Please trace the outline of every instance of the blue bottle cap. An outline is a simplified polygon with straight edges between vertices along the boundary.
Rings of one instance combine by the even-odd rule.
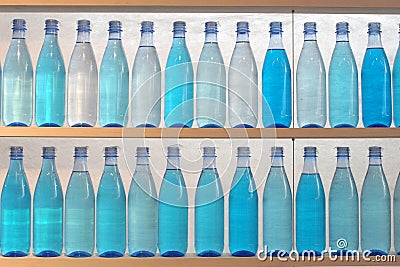
[[[78,20],[77,25],[78,23],[78,28],[76,29],[80,32],[89,32],[91,31],[90,26],[90,21],[85,19],[81,20]]]
[[[180,157],[180,150],[179,146],[175,145],[171,146],[168,146],[168,157]]]
[[[55,158],[55,147],[43,147],[42,150],[42,157],[45,158]]]
[[[381,31],[381,23],[377,22],[371,22],[369,23],[368,24],[368,33],[380,33]]]
[[[280,33],[284,32],[282,30],[282,22],[274,21],[270,23],[270,31],[268,32],[273,33]]]
[[[14,19],[13,21],[13,25],[12,30],[17,31],[15,30],[25,31],[26,29],[26,21],[23,19]]]
[[[59,29],[58,27],[59,21],[55,19],[46,19],[45,22],[45,30],[53,30],[57,31]]]
[[[118,157],[118,147],[116,146],[112,146],[108,147],[105,147],[105,157]]]
[[[173,24],[173,29],[174,33],[176,31],[182,31],[186,32],[186,22],[182,21],[175,21]]]
[[[305,147],[304,148],[304,157],[316,157],[317,155],[317,148],[312,146],[307,146]]]
[[[215,157],[216,155],[216,148],[214,147],[203,147],[203,157]]]
[[[382,157],[381,150],[382,152],[382,147],[376,146],[373,146],[369,147],[369,157]]]
[[[304,33],[317,33],[316,26],[316,22],[305,22],[304,25]]]
[[[86,146],[84,147],[75,147],[75,152],[74,157],[87,157],[87,148]]]
[[[137,147],[136,152],[136,156],[139,157],[149,157],[149,147]]]
[[[237,150],[237,156],[239,157],[243,156],[248,157],[250,156],[250,148],[248,147],[238,147]]]
[[[337,157],[349,157],[349,151],[350,151],[349,147],[337,147]]]
[[[21,146],[11,146],[10,149],[10,157],[13,158],[18,159],[22,159],[23,157],[23,147]]]
[[[246,33],[250,32],[249,29],[249,23],[245,21],[239,21],[241,22],[237,22],[237,31],[235,32],[240,33]]]
[[[111,20],[113,21],[109,21],[109,30],[107,31],[112,32],[122,32],[122,25],[121,21],[115,20]]]
[[[210,21],[205,23],[205,32],[208,33],[217,33],[218,31],[218,23],[214,21]]]
[[[336,25],[336,33],[349,33],[349,23],[347,22],[338,22]]]
[[[150,21],[142,21],[141,24],[141,32],[152,32],[150,33],[154,32],[154,22]]]
[[[281,157],[285,156],[283,154],[283,147],[271,147],[271,157]]]

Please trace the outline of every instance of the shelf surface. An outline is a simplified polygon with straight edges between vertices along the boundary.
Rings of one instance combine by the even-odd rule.
[[[182,129],[174,128],[69,128],[71,127],[55,128],[25,127],[0,127],[0,137],[39,137],[62,138],[177,138],[200,139],[204,138],[223,139],[286,139],[320,139],[351,138],[400,138],[400,128],[349,128],[333,129],[329,128],[317,129],[302,129],[296,128],[282,129],[260,128],[247,129],[219,128],[209,129],[189,128]]]

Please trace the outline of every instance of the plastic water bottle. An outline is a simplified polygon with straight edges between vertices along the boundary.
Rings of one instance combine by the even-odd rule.
[[[397,179],[395,187],[393,204],[394,220],[394,243],[395,251],[399,256],[400,254],[400,173]]]
[[[362,110],[362,116],[364,127],[390,127],[392,119],[391,92],[391,75],[390,68],[386,54],[382,46],[381,37],[380,23],[376,22],[372,22],[368,24],[368,46],[363,61],[361,73]]]
[[[264,127],[286,128],[291,126],[292,118],[291,70],[288,58],[282,42],[282,22],[270,22],[270,39],[268,49],[264,61],[262,73],[262,87],[263,97],[262,102],[263,106],[262,109],[263,123]]]
[[[218,31],[217,22],[210,21],[205,23],[205,40],[199,60],[197,68],[196,83],[196,116],[197,123],[200,128],[220,128],[225,126],[226,118],[226,71],[222,55],[218,44],[217,35]]]
[[[208,257],[216,257],[222,254],[224,247],[224,194],[220,179],[216,167],[216,162],[215,147],[203,147],[203,167],[197,186],[195,197],[195,248],[197,256]]]
[[[180,128],[187,127],[191,127],[193,123],[193,114],[194,110],[193,97],[193,81],[194,77],[192,64],[188,49],[186,45],[185,35],[186,29],[186,23],[182,21],[176,21],[173,25],[173,42],[167,60],[165,74],[165,96],[164,119],[166,127],[175,127]]]
[[[237,168],[233,179],[229,196],[229,249],[232,256],[245,257],[254,256],[257,251],[258,245],[258,197],[257,190],[250,167],[250,152],[249,147],[238,147],[238,153]]]
[[[98,189],[96,203],[96,248],[100,257],[114,258],[115,257],[122,257],[126,249],[126,199],[124,187],[121,178],[118,167],[117,157],[118,157],[117,147],[105,147],[105,165]],[[111,230],[113,234],[109,234]]]
[[[393,76],[392,74],[393,82],[393,95],[394,109],[393,107],[394,113],[394,121],[395,127],[400,127],[400,43],[399,41],[399,46],[396,55],[393,68]],[[399,26],[399,35],[400,33],[400,24]]]
[[[136,169],[133,175],[130,187],[128,201],[128,242],[129,254],[134,257],[150,257],[155,255],[157,250],[158,230],[158,200],[156,188],[149,165],[149,147],[137,147],[137,154]]]
[[[42,166],[35,190],[33,202],[33,252],[35,256],[42,257],[55,257],[61,255],[63,246],[63,193],[56,167],[55,162],[55,147],[43,147],[43,156]]]
[[[332,128],[349,127],[357,127],[359,115],[358,98],[358,70],[352,50],[350,46],[348,34],[349,32],[349,24],[346,22],[340,22],[336,24],[336,44],[332,56],[330,64],[328,77],[329,81],[329,120]]]
[[[306,255],[313,254],[319,256],[325,248],[326,242],[325,233],[326,229],[325,216],[325,195],[323,185],[317,168],[316,151],[317,153],[316,147],[304,147],[304,164],[303,169],[298,186],[296,196],[296,248],[300,255]]]
[[[299,59],[296,73],[297,113],[297,119],[299,127],[304,128],[323,128],[326,123],[326,73],[324,64],[317,42],[316,34],[317,32],[315,22],[306,22],[304,25],[304,44]]]
[[[159,209],[159,221],[158,242],[158,246],[161,256],[168,257],[181,257],[185,255],[188,247],[188,198],[186,186],[180,169],[180,156],[179,147],[175,146],[168,146],[168,157],[167,168],[160,188]]]
[[[292,196],[290,185],[287,177],[283,162],[283,147],[272,147],[271,152],[272,164],[267,177],[263,195],[263,247],[264,251],[267,255],[278,256],[287,256],[292,249]]]
[[[59,127],[63,126],[65,118],[65,105],[66,83],[66,74],[64,62],[61,50],[58,43],[58,21],[54,19],[47,19],[45,23],[45,36],[43,45],[41,49],[36,67],[36,77],[35,81],[36,85],[35,106],[36,112],[35,110],[36,125],[43,127]]]
[[[24,19],[13,19],[13,33],[11,43],[8,50],[4,64],[3,77],[2,106],[2,119],[5,126],[30,126],[32,121],[33,89],[33,69],[31,60],[25,40],[26,23]]]
[[[359,205],[357,188],[351,170],[349,160],[349,147],[337,147],[337,166],[331,185],[329,195],[329,245],[332,250],[336,250],[336,253],[342,255],[346,255],[347,252],[352,253],[357,253],[359,246]]]
[[[77,31],[78,31],[76,43],[69,63],[67,83],[68,91],[68,99],[67,112],[68,124],[73,127],[91,127],[96,124],[97,116],[98,86],[98,72],[93,50],[90,41],[90,20],[79,20]]]
[[[1,254],[6,257],[18,257],[27,256],[30,250],[31,222],[31,196],[29,186],[23,166],[23,147],[13,146],[10,149],[10,163],[1,194],[1,223],[0,227],[1,231]]]
[[[363,184],[361,196],[361,249],[364,251],[370,251],[371,256],[388,254],[391,246],[391,200],[390,193],[386,178],[382,167],[381,152],[381,147],[369,147],[369,164],[367,173]]]
[[[132,92],[131,107],[132,105],[131,117],[132,123],[134,127],[157,127],[160,125],[161,115],[161,69],[158,54],[153,41],[153,22],[149,21],[143,21],[141,24],[141,40],[137,51],[132,70]]]
[[[253,128],[257,126],[258,114],[258,76],[257,67],[249,40],[249,22],[237,22],[237,37],[235,47],[231,58],[228,75],[228,114],[230,126],[234,128]]]
[[[66,255],[70,257],[89,257],[93,254],[94,246],[94,240],[95,200],[93,187],[87,166],[87,147],[75,147],[75,157],[73,170],[67,188],[65,202],[65,228],[64,233],[65,243],[64,243]]]
[[[109,21],[109,38],[103,57],[100,68],[99,99],[99,122],[102,127],[122,127],[127,125],[128,115],[129,89],[129,72],[128,65],[121,39],[122,25],[120,21]]]

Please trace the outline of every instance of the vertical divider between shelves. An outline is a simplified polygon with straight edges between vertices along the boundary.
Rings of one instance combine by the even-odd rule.
[[[291,46],[292,52],[292,69],[291,67],[292,83],[292,127],[295,128],[295,117],[294,106],[295,108],[294,101],[295,101],[294,96],[295,89],[294,86],[294,81],[295,77],[294,73],[294,61],[295,63],[294,56],[295,58],[294,51],[295,51],[294,46],[295,45],[294,38],[295,34],[294,33],[294,24],[295,20],[294,13],[295,15],[295,10],[293,9],[291,13],[291,38],[292,48]],[[292,246],[294,249],[295,245],[295,229],[294,231],[295,223],[295,216],[294,212],[295,202],[295,138],[292,138],[292,241],[293,245]],[[293,267],[295,267],[297,263],[293,262]]]

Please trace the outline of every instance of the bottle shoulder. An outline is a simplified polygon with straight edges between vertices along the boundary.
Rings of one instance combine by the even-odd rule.
[[[136,54],[133,65],[132,70],[134,72],[140,72],[143,68],[147,68],[150,67],[155,71],[159,72],[161,69],[160,63],[157,51],[155,47],[139,47]]]
[[[4,64],[4,71],[7,72],[20,71],[20,68],[22,68],[26,71],[31,72],[33,72],[33,68],[31,59],[30,54],[27,47],[25,42],[21,42],[23,43],[19,43],[11,44],[7,52]],[[16,66],[20,66],[17,69]]]

